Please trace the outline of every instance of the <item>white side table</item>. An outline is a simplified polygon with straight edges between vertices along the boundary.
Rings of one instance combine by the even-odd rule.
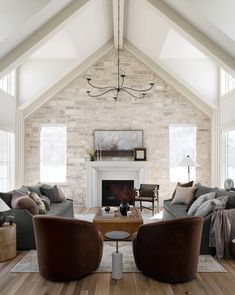
[[[117,280],[122,278],[122,252],[121,254],[118,250],[118,241],[122,241],[125,240],[130,237],[130,234],[128,232],[122,231],[111,231],[106,233],[105,232],[105,237],[109,239],[109,240],[116,241],[116,251],[112,253],[112,278]]]

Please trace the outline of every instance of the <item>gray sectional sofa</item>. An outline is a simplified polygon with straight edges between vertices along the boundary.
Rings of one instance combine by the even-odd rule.
[[[163,220],[168,220],[177,218],[187,216],[186,208],[187,210],[187,205],[183,204],[171,204],[171,199],[164,201],[163,210]],[[209,192],[216,192],[216,198],[217,198],[224,195],[229,195],[229,197],[226,208],[227,209],[235,208],[235,192],[229,192],[222,189],[206,187],[207,186],[197,185],[197,188],[194,195],[198,197]],[[209,238],[211,219],[212,213],[210,213],[205,217],[204,218],[202,236],[200,252],[200,254],[215,254],[215,250],[216,249],[209,247]]]
[[[10,214],[14,214],[14,223],[16,224],[17,236],[17,250],[23,250],[36,249],[32,219],[33,215],[26,209],[15,209],[11,208],[11,210],[4,212],[7,221],[7,219]],[[47,211],[46,215],[59,216],[74,218],[73,201],[67,198],[65,201],[58,203],[51,203],[49,212]],[[12,193],[10,192],[8,193],[0,193],[0,197],[7,203],[10,208],[11,204]]]

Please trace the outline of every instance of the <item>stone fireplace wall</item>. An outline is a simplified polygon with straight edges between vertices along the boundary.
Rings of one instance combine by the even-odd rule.
[[[25,120],[25,184],[33,184],[40,181],[40,130],[41,124],[54,123],[62,123],[67,125],[67,182],[61,185],[67,196],[74,199],[76,205],[85,206],[87,183],[87,162],[89,158],[87,150],[93,146],[93,131],[99,129],[115,129],[119,130],[142,129],[144,133],[144,145],[147,149],[148,177],[150,183],[160,183],[160,202],[171,196],[175,183],[169,183],[169,124],[195,124],[197,128],[197,162],[201,165],[197,170],[197,180],[206,185],[210,185],[210,178],[211,122],[210,118],[174,89],[155,74],[126,50],[121,52],[121,67],[128,76],[126,80],[126,85],[137,87],[141,85],[146,85],[150,82],[155,82],[156,86],[147,97],[141,100],[135,100],[121,93],[120,98],[116,103],[110,94],[103,98],[89,98],[86,93],[87,88],[86,77],[89,73],[98,85],[115,85],[117,77],[116,56],[116,50],[112,49],[66,87],[42,106]]]

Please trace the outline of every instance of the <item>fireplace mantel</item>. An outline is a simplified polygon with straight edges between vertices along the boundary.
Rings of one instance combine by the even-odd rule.
[[[147,183],[148,178],[147,175],[147,161],[89,161],[87,168],[87,193],[86,204],[87,208],[93,207],[97,207],[101,206],[102,188],[101,184],[103,180],[125,180],[134,179],[134,187],[139,187],[140,183]]]

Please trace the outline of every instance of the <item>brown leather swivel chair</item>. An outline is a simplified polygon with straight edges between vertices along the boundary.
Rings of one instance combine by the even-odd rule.
[[[103,242],[102,237],[93,223],[85,221],[62,217],[42,216],[37,215],[33,217],[33,221],[39,268],[39,272],[43,278],[53,281],[69,281],[77,279],[94,271],[98,268],[101,260],[103,248]]]
[[[202,217],[185,217],[172,220],[156,222],[140,226],[138,232],[133,235],[133,252],[136,265],[142,272],[148,276],[160,281],[172,283],[178,283],[192,280],[196,275],[199,255],[202,227]]]

